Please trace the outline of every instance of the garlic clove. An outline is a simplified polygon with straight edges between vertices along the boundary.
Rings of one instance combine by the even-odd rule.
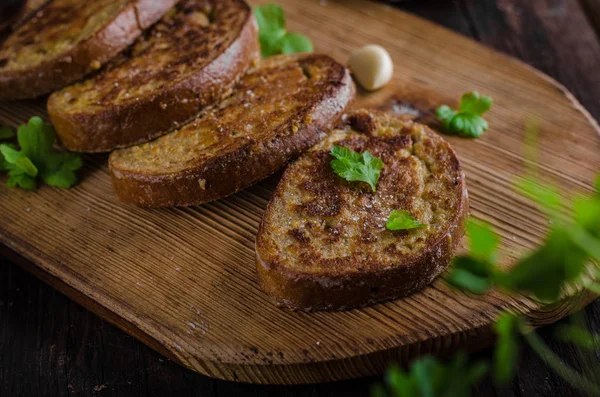
[[[393,74],[393,62],[388,52],[383,47],[374,44],[370,44],[356,50],[351,55],[349,61],[350,68],[357,82],[366,90],[373,91],[385,86],[391,79]]]

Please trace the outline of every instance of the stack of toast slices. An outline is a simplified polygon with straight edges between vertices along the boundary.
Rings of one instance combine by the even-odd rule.
[[[342,310],[405,296],[426,286],[446,268],[463,233],[468,204],[464,178],[459,161],[448,143],[426,127],[386,113],[349,109],[356,91],[348,69],[325,54],[284,54],[260,60],[257,25],[250,7],[242,0],[98,0],[90,3],[77,0],[48,0],[29,18],[20,23],[0,46],[0,99],[24,99],[50,94],[47,101],[48,113],[64,149],[77,152],[110,152],[109,167],[116,195],[121,201],[143,207],[193,206],[232,195],[287,167],[262,219],[256,241],[257,272],[262,289],[280,306],[300,310]],[[367,151],[384,163],[376,192],[366,184],[344,180],[331,170],[331,151],[335,144],[359,153]],[[425,225],[414,230],[386,230],[386,218],[392,210],[405,210]]]

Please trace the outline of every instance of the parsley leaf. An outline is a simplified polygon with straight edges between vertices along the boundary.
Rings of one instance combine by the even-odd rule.
[[[409,371],[405,372],[396,365],[390,367],[385,376],[385,385],[378,384],[374,386],[372,396],[377,397],[393,397],[400,396],[405,397],[446,396],[461,397],[470,395],[472,387],[484,376],[487,370],[485,363],[468,363],[466,355],[459,353],[450,362],[444,363],[430,356],[423,357],[413,362]]]
[[[600,348],[600,335],[592,334],[586,329],[580,326],[571,324],[558,325],[556,332],[557,338],[565,342],[569,342],[579,346],[580,347],[593,351]]]
[[[519,342],[518,338],[521,322],[521,318],[509,313],[503,313],[494,325],[494,330],[498,337],[497,345],[494,354],[494,373],[496,381],[500,383],[507,383],[513,377],[516,367],[519,350]]]
[[[448,283],[457,288],[462,289],[477,294],[482,294],[492,287],[494,282],[493,275],[492,266],[489,262],[480,260],[470,256],[459,256],[454,259],[449,273],[447,277]]]
[[[445,130],[449,133],[465,137],[478,138],[489,128],[488,123],[481,116],[491,108],[492,102],[492,98],[485,96],[481,96],[476,92],[470,92],[462,95],[459,107],[459,111],[455,111],[446,105],[439,106],[436,110],[436,115],[443,123]]]
[[[393,210],[390,214],[386,223],[387,230],[403,230],[417,228],[427,225],[421,223],[417,220],[411,216],[409,212],[404,210]]]
[[[278,54],[290,54],[300,52],[313,52],[313,47],[310,39],[303,35],[296,33],[291,33],[286,31],[286,22],[284,13],[281,7],[275,4],[269,4],[264,6],[258,6],[254,8],[254,12],[259,28],[259,40],[261,47],[261,54],[263,58]]]
[[[330,163],[334,172],[347,181],[360,181],[368,183],[371,187],[374,193],[376,190],[376,185],[380,175],[380,172],[383,167],[383,163],[381,159],[374,157],[367,151],[361,154],[353,151],[346,147],[338,146],[334,146],[331,151],[331,155],[336,158]]]
[[[470,254],[467,256],[460,256],[455,258],[449,274],[446,280],[453,286],[477,294],[482,294],[492,287],[496,280],[494,265],[497,259],[497,248],[499,244],[499,238],[491,229],[490,224],[479,221],[470,219],[467,224],[467,232],[470,243]]]
[[[54,151],[53,146],[56,139],[54,128],[38,117],[32,117],[27,124],[20,126],[17,133],[17,138],[21,151],[13,145],[7,144],[0,145],[0,151],[2,158],[0,165],[0,171],[8,171],[9,175],[7,185],[12,187],[16,186],[33,191],[36,187],[36,177],[40,178],[47,184],[58,187],[69,188],[77,182],[75,171],[82,167],[82,160],[79,155],[71,153]]]
[[[490,224],[476,220],[470,219],[467,224],[467,233],[469,237],[471,253],[471,255],[480,260],[492,263],[496,261],[497,248],[499,244],[499,238],[492,230]]]
[[[558,298],[564,285],[577,279],[582,273],[589,258],[585,252],[572,242],[568,228],[560,225],[552,227],[542,245],[520,261],[502,278],[501,283],[505,288],[511,290],[531,292],[539,299],[545,301],[553,301]]]
[[[522,179],[518,179],[514,186],[516,191],[522,195],[535,202],[545,211],[547,215],[552,216],[557,215],[562,205],[561,195],[556,187],[539,182],[533,179]]]
[[[5,126],[6,127],[0,127],[0,140],[4,140],[13,138],[15,135],[15,133],[13,129]]]
[[[309,38],[303,35],[296,33],[286,33],[281,40],[281,52],[284,54],[290,54],[302,52],[313,52],[313,47],[312,43]]]

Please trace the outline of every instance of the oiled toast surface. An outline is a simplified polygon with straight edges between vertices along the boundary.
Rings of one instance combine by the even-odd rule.
[[[118,197],[123,201],[145,206],[172,206],[197,204],[229,195],[249,186],[273,173],[318,141],[322,135],[341,115],[354,96],[354,86],[346,68],[324,55],[304,54],[272,57],[262,62],[242,79],[231,96],[189,124],[152,142],[113,152],[108,161]]]
[[[334,131],[323,141],[301,157],[286,170],[279,185],[266,210],[257,237],[256,245],[258,273],[261,285],[280,305],[304,310],[343,309],[407,295],[425,286],[444,270],[452,257],[453,250],[463,233],[463,225],[468,206],[464,178],[459,162],[450,146],[439,136],[426,127],[391,115],[362,110],[351,113],[342,127]],[[381,158],[384,165],[374,194],[367,183],[346,181],[333,172],[330,163],[332,145],[344,146],[359,152],[369,151],[372,155]],[[426,226],[410,230],[389,231],[385,226],[391,210],[405,210]]]
[[[98,75],[54,93],[48,100],[48,110],[59,137],[64,146],[73,151],[100,152],[144,142],[167,132],[193,117],[203,108],[219,100],[259,57],[256,28],[249,6],[243,0],[183,0],[169,12],[117,62]]]
[[[65,86],[96,70],[132,43],[146,27],[158,20],[177,0],[96,0],[92,1],[66,0],[53,0],[15,30],[0,46],[0,99],[16,99],[36,97]]]

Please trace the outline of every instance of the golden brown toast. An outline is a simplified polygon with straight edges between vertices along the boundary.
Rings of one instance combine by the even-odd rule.
[[[84,152],[104,152],[145,142],[164,134],[196,116],[201,109],[220,100],[259,57],[256,24],[250,8],[243,0],[183,0],[143,37],[139,39],[124,60],[100,74],[55,93],[48,100],[48,111],[62,144],[71,151]]]
[[[459,161],[449,144],[427,127],[389,114],[361,110],[350,113],[344,124],[287,168],[267,208],[258,231],[256,243],[257,267],[260,285],[280,306],[303,310],[341,310],[405,296],[425,287],[446,268],[452,259],[454,249],[463,235],[468,209],[467,194],[464,177]],[[357,152],[369,151],[373,156],[381,158],[384,164],[375,192],[364,182],[348,182],[332,172],[330,151],[334,145],[345,146]],[[385,226],[391,210],[405,210],[425,226],[417,229],[390,231]]]
[[[283,167],[291,160],[316,143],[341,115],[354,96],[355,88],[346,68],[325,55],[303,54],[271,57],[261,63],[241,80],[232,95],[194,121],[171,133],[145,144],[113,152],[108,159],[114,186],[119,200],[141,206],[181,206],[194,205],[213,200],[235,193],[263,179]]]
[[[175,4],[177,0],[97,0],[91,1],[69,0],[52,0],[49,4],[39,10],[34,16],[23,23],[0,45],[0,99],[19,99],[36,97],[61,88],[96,70],[134,42],[148,26],[157,21]]]

